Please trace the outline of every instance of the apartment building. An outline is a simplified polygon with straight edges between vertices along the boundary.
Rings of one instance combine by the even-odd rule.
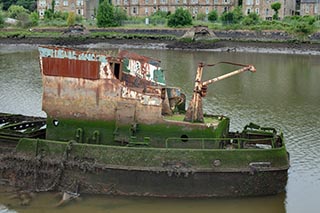
[[[181,8],[189,10],[192,15],[195,16],[200,13],[207,14],[213,10],[217,10],[220,15],[225,11],[233,10],[238,4],[238,0],[112,0],[112,4],[117,7],[123,8],[129,16],[148,16],[158,11],[162,11],[174,13],[177,8]]]
[[[301,0],[300,7],[300,14],[301,16],[308,15],[320,15],[320,0]]]
[[[295,14],[296,8],[296,1],[294,0],[244,0],[243,3],[243,9],[245,14],[250,14],[248,13],[254,12],[258,14],[263,19],[271,20],[273,15],[274,15],[274,10],[270,7],[273,3],[277,2],[281,3],[281,7],[279,11],[279,17],[280,19],[286,16],[291,16]]]
[[[189,10],[193,17],[196,17],[198,13],[207,14],[213,10],[217,11],[219,15],[226,11],[232,10],[239,5],[239,0],[109,0],[115,7],[119,7],[125,10],[129,16],[147,16],[151,15],[157,11],[161,11],[174,13],[177,8],[181,8]],[[263,19],[271,19],[274,14],[274,10],[271,8],[271,4],[275,2],[281,2],[281,7],[279,11],[279,17],[282,18],[288,16],[294,15],[296,11],[296,0],[242,0],[242,6],[244,14],[248,14],[254,12],[258,14]],[[98,8],[99,0],[55,0],[55,11],[72,12],[78,15],[80,15],[88,19],[93,18]],[[319,8],[319,0],[301,0],[301,6],[300,10],[301,15],[308,15],[319,14],[318,10]],[[37,2],[38,10],[40,17],[44,17],[44,11],[52,8],[52,0],[38,0]]]
[[[78,15],[80,15],[88,19],[94,17],[95,10],[98,10],[99,0],[55,0],[54,5],[55,12],[56,11],[69,12],[73,12]],[[38,12],[41,19],[42,17],[43,19],[45,10],[53,8],[52,7],[52,0],[38,0],[37,4]]]

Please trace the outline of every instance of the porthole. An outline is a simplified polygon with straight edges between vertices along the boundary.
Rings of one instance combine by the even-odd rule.
[[[59,124],[59,121],[56,119],[53,120],[53,124],[56,128]]]
[[[185,135],[181,135],[181,141],[183,142],[187,142],[188,140],[188,136],[184,134]]]

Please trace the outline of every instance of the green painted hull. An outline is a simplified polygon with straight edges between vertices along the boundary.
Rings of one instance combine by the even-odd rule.
[[[7,162],[8,167],[2,171],[3,179],[10,176],[18,177],[11,184],[24,188],[37,191],[60,190],[74,191],[79,190],[83,193],[125,195],[168,197],[224,197],[265,195],[276,194],[285,190],[287,180],[288,158],[285,147],[267,150],[249,149],[228,150],[222,149],[185,149],[126,147],[106,145],[99,145],[72,143],[35,139],[22,139],[17,146],[17,152],[13,162],[9,156]]]

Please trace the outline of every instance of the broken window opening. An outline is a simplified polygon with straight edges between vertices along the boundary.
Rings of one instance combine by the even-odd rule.
[[[120,80],[120,76],[121,78],[120,73],[121,75],[120,68],[120,64],[119,63],[115,63],[114,66],[114,74],[116,78]]]

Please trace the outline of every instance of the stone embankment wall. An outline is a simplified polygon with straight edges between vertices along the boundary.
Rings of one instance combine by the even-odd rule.
[[[295,36],[284,31],[271,31],[267,30],[263,31],[238,30],[212,30],[215,35],[216,35],[218,39],[227,40],[242,40],[247,41],[245,40],[252,41],[277,41],[279,42],[296,40]],[[110,28],[105,29],[90,29],[89,32],[112,32],[132,34],[140,34],[161,35],[173,35],[179,37],[183,36],[189,29],[149,29],[132,29]],[[312,41],[320,41],[320,31],[307,37]]]

